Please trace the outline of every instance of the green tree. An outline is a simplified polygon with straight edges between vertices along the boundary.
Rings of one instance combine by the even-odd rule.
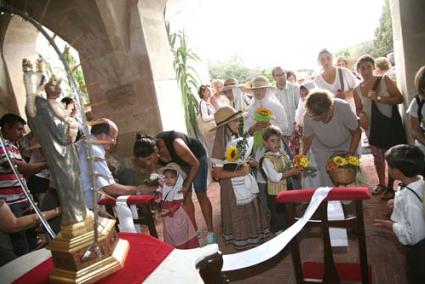
[[[389,53],[393,51],[393,37],[392,22],[389,4],[389,0],[385,0],[381,17],[379,25],[375,32],[374,46],[375,50],[375,56],[384,56]]]
[[[385,56],[389,53],[393,51],[393,41],[392,22],[390,10],[389,5],[389,1],[385,0],[379,24],[375,31],[375,36],[373,40],[363,42],[351,47],[346,48],[341,50],[336,53],[337,56],[341,55],[346,57],[354,62],[358,57],[365,54],[369,54],[375,57]]]

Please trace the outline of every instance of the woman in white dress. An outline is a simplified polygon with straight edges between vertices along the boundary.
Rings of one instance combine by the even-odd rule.
[[[333,54],[327,49],[324,49],[319,52],[318,59],[319,63],[322,68],[322,72],[315,77],[314,82],[317,86],[317,87],[328,90],[332,93],[338,98],[346,100],[350,105],[351,109],[355,112],[355,106],[353,96],[353,90],[359,83],[359,81],[350,70],[344,67],[335,67],[333,62],[334,58]]]

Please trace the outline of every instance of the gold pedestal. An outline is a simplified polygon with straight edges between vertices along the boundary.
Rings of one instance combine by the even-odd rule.
[[[116,220],[106,219],[101,219],[98,226],[98,251],[100,252],[99,256],[93,246],[93,219],[89,215],[84,222],[61,227],[61,231],[54,240],[50,242],[47,248],[52,251],[52,257],[55,264],[55,268],[49,277],[50,283],[93,283],[123,268],[124,264],[129,248],[129,243],[125,240],[118,239],[114,226]]]

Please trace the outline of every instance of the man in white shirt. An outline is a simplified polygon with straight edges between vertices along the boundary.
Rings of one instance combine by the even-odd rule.
[[[114,122],[105,118],[101,118],[91,129],[91,136],[87,138],[96,141],[92,146],[93,157],[94,161],[94,167],[96,178],[96,188],[112,196],[143,194],[151,193],[156,188],[152,188],[142,185],[138,186],[124,185],[115,182],[111,172],[108,167],[105,156],[107,151],[111,148],[111,145],[116,144],[118,133],[118,128]],[[86,199],[88,209],[94,209],[94,203],[92,194],[88,161],[86,138],[77,142],[76,144],[80,159],[81,182]]]
[[[285,143],[288,147],[290,145],[290,141],[293,135],[295,135],[295,114],[298,104],[300,96],[299,91],[299,86],[286,81],[286,72],[280,67],[275,67],[272,71],[273,78],[276,82],[277,91],[276,96],[279,101],[283,107],[284,111],[285,129],[282,129],[283,137]],[[296,153],[291,153],[292,155]]]

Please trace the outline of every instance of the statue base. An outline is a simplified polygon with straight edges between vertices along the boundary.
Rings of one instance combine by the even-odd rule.
[[[123,268],[124,264],[129,248],[129,243],[125,240],[118,239],[114,226],[116,220],[106,219],[100,219],[98,227],[98,246],[94,246],[93,225],[93,220],[90,214],[83,222],[66,226],[61,226],[61,231],[54,240],[50,242],[47,248],[51,251],[55,267],[53,271],[49,276],[50,283],[93,283]]]

